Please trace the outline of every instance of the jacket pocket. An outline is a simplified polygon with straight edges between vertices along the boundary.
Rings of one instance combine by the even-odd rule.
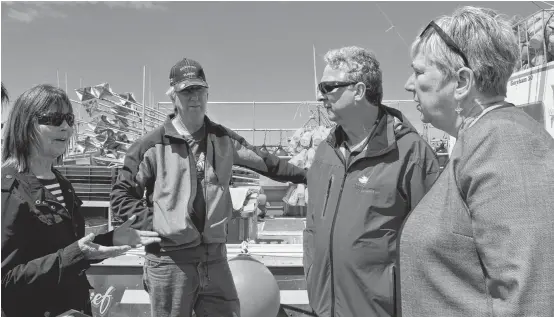
[[[232,215],[232,208],[229,207],[232,205],[230,192],[228,187],[220,185],[206,183],[205,185],[206,201],[206,217],[203,235],[205,242],[210,243],[221,243],[226,241],[227,237],[227,225]]]
[[[309,286],[310,276],[311,270],[313,266],[313,262],[308,268],[306,272],[306,281]]]
[[[35,217],[42,223],[49,226],[52,226],[63,222],[63,219],[61,215],[57,213],[57,209],[63,206],[56,206],[53,204],[41,203],[43,204],[36,205],[31,207],[32,212]]]
[[[324,203],[322,211],[321,218],[325,218],[323,217],[325,216],[328,203],[331,189],[332,188],[332,184],[334,177],[335,176],[331,175],[330,180],[329,178],[327,189],[326,191]]]
[[[161,235],[162,239],[161,245],[170,247],[189,244],[200,238],[199,232],[195,229],[191,219],[185,210],[168,210],[159,205],[158,201],[154,201],[153,224],[153,229]]]

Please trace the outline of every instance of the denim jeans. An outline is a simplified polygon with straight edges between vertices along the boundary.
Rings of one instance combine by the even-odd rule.
[[[176,258],[171,256],[147,254],[144,265],[143,280],[145,290],[149,293],[151,305],[151,312],[153,317],[193,317],[193,310],[197,317],[217,316],[226,317],[240,317],[240,305],[230,269],[226,257],[213,259],[197,259],[185,261],[179,260],[187,257],[184,250],[185,256]]]

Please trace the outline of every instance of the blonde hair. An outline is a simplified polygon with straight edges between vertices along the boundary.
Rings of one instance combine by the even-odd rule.
[[[465,6],[455,10],[452,16],[444,16],[435,21],[452,39],[460,48],[466,56],[469,62],[469,66],[475,74],[476,86],[479,92],[491,96],[506,95],[508,80],[512,73],[519,55],[517,40],[510,23],[506,16],[502,15],[491,9],[469,6]],[[436,32],[429,32],[422,38],[418,36],[412,44],[411,49],[412,59],[418,54],[423,54],[427,61],[435,65],[446,76],[446,80],[452,79],[458,69],[464,66],[463,59],[449,48]]]

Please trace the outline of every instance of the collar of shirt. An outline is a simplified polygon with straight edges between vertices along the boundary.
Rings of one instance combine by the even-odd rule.
[[[202,125],[202,127],[196,131],[192,133],[189,132],[181,121],[178,117],[175,117],[172,121],[173,124],[178,133],[184,137],[184,138],[191,139],[198,141],[204,138],[206,129],[206,124]]]

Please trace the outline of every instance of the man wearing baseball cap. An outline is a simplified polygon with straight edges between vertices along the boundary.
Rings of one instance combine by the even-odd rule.
[[[113,212],[124,220],[134,215],[138,216],[133,228],[144,230],[153,230],[159,233],[162,239],[162,243],[146,247],[143,282],[150,296],[152,316],[159,317],[191,316],[194,309],[197,316],[240,316],[240,306],[226,256],[226,223],[231,218],[232,208],[229,186],[233,165],[243,166],[277,181],[299,183],[306,183],[305,171],[281,160],[275,156],[258,150],[246,142],[244,138],[227,128],[212,121],[205,115],[209,88],[203,68],[198,62],[185,57],[172,67],[170,73],[170,88],[167,93],[174,104],[175,113],[170,115],[165,123],[132,145],[128,152],[111,196],[111,205]]]

